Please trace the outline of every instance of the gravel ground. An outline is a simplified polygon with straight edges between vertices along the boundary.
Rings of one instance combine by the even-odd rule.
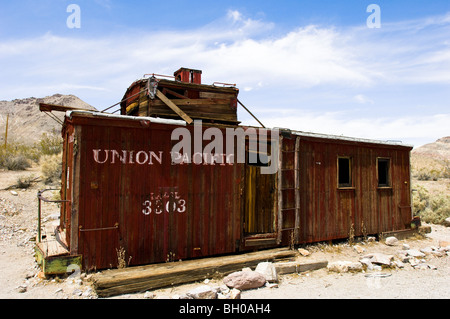
[[[414,269],[407,263],[403,269],[385,269],[381,271],[336,274],[323,269],[299,274],[282,275],[277,288],[262,288],[245,291],[241,294],[242,299],[288,299],[307,298],[370,299],[374,298],[401,299],[415,298],[422,299],[438,298],[443,299],[450,299],[450,256],[440,257],[426,256],[426,262],[435,266],[435,270],[429,269],[424,270]],[[46,279],[39,276],[39,269],[34,259],[33,248],[37,222],[37,190],[48,186],[41,184],[37,184],[26,190],[15,190],[15,194],[8,190],[0,190],[0,297],[11,299],[66,299],[97,298],[89,280],[89,275],[84,274],[62,278],[54,277]],[[347,244],[329,245],[314,245],[306,247],[312,254],[307,257],[298,257],[303,262],[323,260],[334,261],[341,260],[358,261],[362,255],[375,252],[395,255],[402,248],[402,244],[407,244],[416,249],[432,246],[437,247],[445,242],[450,243],[450,228],[431,224],[432,232],[423,238],[413,238],[399,241],[398,246],[388,246],[380,242],[359,244],[366,252],[359,253]],[[204,283],[202,282],[156,290],[151,293],[156,298],[171,298]],[[36,168],[24,172],[14,172],[0,171],[0,189],[2,189],[15,183],[18,176],[39,174]],[[54,222],[50,217],[60,211],[56,205],[45,206],[43,219],[49,222]],[[137,298],[145,298],[144,293],[113,297],[118,299]],[[206,282],[210,285],[222,285],[221,279],[212,279]]]

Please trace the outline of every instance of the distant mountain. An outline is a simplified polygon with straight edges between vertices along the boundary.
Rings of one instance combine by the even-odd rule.
[[[419,173],[423,173],[439,177],[447,177],[450,172],[450,136],[439,139],[432,143],[427,144],[413,150],[411,156],[411,163],[413,175],[418,175]]]
[[[55,131],[59,134],[61,130],[61,126],[58,122],[39,110],[39,103],[53,104],[80,108],[88,110],[96,110],[95,108],[73,95],[54,94],[54,95],[41,98],[32,97],[23,99],[17,99],[10,101],[0,101],[0,144],[4,144],[7,114],[9,114],[8,127],[8,142],[15,142],[27,144],[32,144],[40,140],[43,133]],[[64,112],[52,112],[53,115],[62,120],[64,116]]]
[[[412,151],[413,154],[425,156],[433,158],[439,160],[450,160],[450,135],[439,139],[432,143],[427,144],[420,147]]]

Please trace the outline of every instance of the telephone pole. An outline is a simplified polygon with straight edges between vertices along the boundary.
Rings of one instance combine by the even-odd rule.
[[[7,115],[6,124],[5,139],[5,144],[4,146],[6,150],[7,144],[8,128],[9,116],[9,112]]]

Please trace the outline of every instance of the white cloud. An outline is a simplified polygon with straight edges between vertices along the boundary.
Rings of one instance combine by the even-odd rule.
[[[280,110],[298,107],[296,93],[314,88],[318,98],[316,103],[324,105],[319,99],[323,95],[322,101],[326,101],[331,91],[345,89],[351,92],[347,100],[356,103],[376,106],[379,96],[373,97],[368,90],[374,88],[402,86],[406,84],[449,84],[450,78],[450,15],[392,24],[383,23],[381,29],[356,28],[341,28],[310,25],[296,28],[281,34],[272,22],[248,18],[238,11],[229,11],[223,18],[197,29],[173,31],[143,31],[130,34],[115,34],[97,38],[76,38],[56,36],[50,33],[37,38],[6,40],[0,43],[0,58],[2,62],[2,78],[0,82],[0,99],[11,99],[32,96],[44,96],[56,93],[68,93],[77,95],[100,109],[119,102],[129,84],[146,73],[159,73],[171,75],[179,66],[203,69],[203,83],[222,82],[235,83],[248,95],[258,96],[259,101],[265,96],[277,100],[276,96],[290,90],[292,97],[285,105],[271,106]],[[413,116],[397,119],[345,118],[339,113],[331,113],[324,107],[321,114],[304,114],[300,117],[290,116],[288,112],[266,120],[274,126],[282,126],[333,134],[345,134],[353,136],[386,138],[399,135],[409,138],[416,134],[434,136],[445,135],[439,127],[442,123],[442,117],[430,115],[429,117]],[[100,1],[104,6],[109,6],[111,1]],[[421,94],[412,90],[411,94]],[[409,105],[405,105],[405,110],[409,110]]]
[[[375,118],[352,118],[347,114],[340,112],[326,112],[322,114],[314,113],[303,113],[300,115],[288,116],[270,117],[261,117],[259,118],[266,127],[282,127],[300,131],[318,133],[383,140],[399,140],[405,143],[414,144],[419,147],[422,141],[433,141],[440,137],[449,136],[448,125],[450,122],[450,114],[440,114],[425,116],[412,116],[408,115],[401,118],[392,118],[386,117],[374,119]]]
[[[366,96],[362,94],[359,94],[355,96],[354,97],[353,99],[358,103],[363,104],[374,104],[374,101]]]

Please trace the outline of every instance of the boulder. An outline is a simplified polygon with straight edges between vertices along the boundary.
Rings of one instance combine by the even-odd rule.
[[[266,282],[265,276],[255,271],[239,271],[230,274],[223,279],[223,282],[230,288],[235,288],[239,290],[244,290],[262,287]]]
[[[392,236],[391,237],[387,237],[385,240],[385,244],[389,246],[394,246],[398,244],[398,239],[396,237]]]
[[[268,282],[278,282],[277,272],[275,266],[270,262],[262,262],[257,265],[255,271],[263,275]]]
[[[423,253],[418,250],[414,249],[408,249],[410,250],[406,250],[406,251],[409,256],[416,257],[425,257],[425,254]]]
[[[391,262],[394,258],[394,256],[380,253],[374,253],[363,256],[363,258],[369,259],[372,264],[374,264],[390,266]]]

